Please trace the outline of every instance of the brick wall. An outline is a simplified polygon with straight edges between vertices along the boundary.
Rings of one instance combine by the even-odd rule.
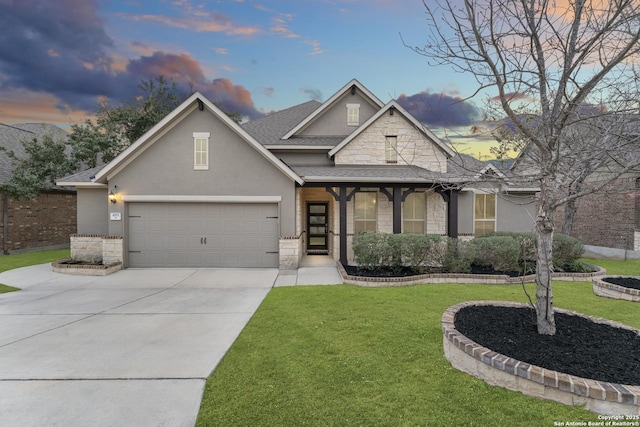
[[[77,221],[76,210],[77,212],[76,194],[69,192],[52,192],[42,194],[32,200],[16,200],[9,198],[8,205],[8,235],[7,248],[9,252],[33,248],[63,245],[68,245],[70,235],[76,233]],[[3,237],[4,228],[2,212],[2,206],[0,206],[0,248]]]
[[[633,250],[637,199],[634,195],[635,178],[625,178],[617,181],[615,186],[618,190],[596,193],[577,199],[577,209],[571,235],[579,239],[585,244],[590,245]],[[561,232],[564,219],[564,209],[559,209],[555,216],[557,231]]]

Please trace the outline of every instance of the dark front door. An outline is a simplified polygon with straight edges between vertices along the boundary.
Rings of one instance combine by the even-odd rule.
[[[307,250],[310,252],[317,251],[322,252],[326,252],[328,248],[328,203],[307,203],[307,231],[308,235],[307,244]]]

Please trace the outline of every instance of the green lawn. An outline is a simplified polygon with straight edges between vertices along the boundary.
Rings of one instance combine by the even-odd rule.
[[[11,255],[0,255],[0,273],[9,270],[21,267],[46,263],[68,257],[70,253],[69,249],[58,250],[42,251]],[[18,290],[15,288],[1,284],[0,284],[0,293]]]
[[[273,289],[250,322],[207,382],[197,425],[202,426],[418,426],[553,426],[555,422],[580,421],[598,421],[597,416],[582,409],[533,398],[492,386],[452,368],[443,356],[440,317],[448,306],[467,300],[526,300],[520,286],[438,284],[391,288],[363,288],[352,286],[286,287]],[[555,306],[611,319],[640,328],[637,303],[599,298],[593,295],[590,282],[555,282]],[[609,273],[640,271],[640,262],[606,262]]]

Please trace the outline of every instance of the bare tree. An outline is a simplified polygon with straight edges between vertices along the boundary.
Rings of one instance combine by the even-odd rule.
[[[553,217],[557,208],[579,197],[599,190],[638,165],[639,142],[637,128],[638,91],[635,85],[635,68],[640,52],[640,1],[629,0],[423,0],[428,22],[428,43],[414,50],[430,59],[432,65],[450,65],[457,71],[475,76],[479,92],[487,90],[497,91],[497,104],[519,138],[526,140],[525,154],[531,162],[531,167],[523,167],[519,180],[540,186],[536,202],[535,230],[537,235],[536,274],[536,304],[538,333],[549,335],[556,334],[551,279],[553,268],[551,255],[554,227]],[[598,172],[598,185],[583,186],[584,178]]]

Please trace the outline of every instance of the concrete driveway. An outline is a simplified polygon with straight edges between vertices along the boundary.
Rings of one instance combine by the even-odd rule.
[[[206,379],[217,365],[274,284],[278,275],[278,269],[128,269],[103,277],[88,277],[57,274],[47,264],[13,270],[0,274],[0,283],[22,288],[19,292],[0,294],[0,424],[15,426],[194,426]]]

